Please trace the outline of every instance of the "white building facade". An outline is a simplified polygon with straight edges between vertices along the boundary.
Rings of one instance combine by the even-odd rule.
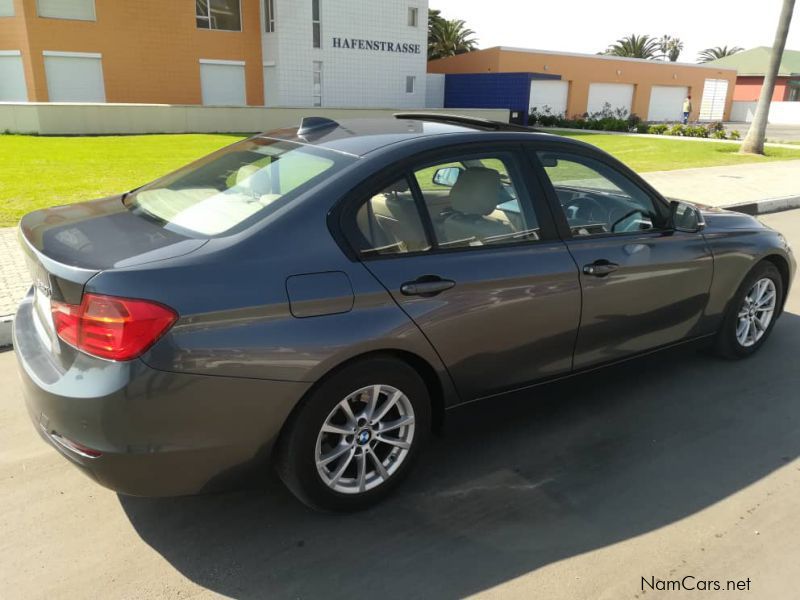
[[[266,106],[302,107],[417,108],[426,106],[427,0],[261,0],[264,96]]]

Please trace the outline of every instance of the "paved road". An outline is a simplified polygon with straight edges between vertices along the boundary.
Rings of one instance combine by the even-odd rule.
[[[749,580],[750,592],[711,595],[718,598],[772,599],[797,597],[800,527],[797,510],[800,493],[800,369],[800,293],[794,292],[768,346],[747,362],[724,362],[689,350],[657,355],[561,385],[542,388],[505,403],[487,403],[462,410],[445,438],[435,440],[417,471],[397,496],[374,510],[350,516],[315,515],[298,504],[270,477],[254,488],[208,496],[157,500],[120,497],[92,483],[40,441],[24,413],[10,352],[0,355],[0,596],[4,600],[50,598],[282,598],[452,598],[476,595],[487,598],[610,599],[678,597],[675,592],[641,594],[641,577]],[[800,210],[765,217],[800,246]]]

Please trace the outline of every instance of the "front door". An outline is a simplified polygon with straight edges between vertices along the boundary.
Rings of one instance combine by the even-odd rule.
[[[713,270],[713,259],[702,233],[688,233],[671,230],[667,227],[668,208],[664,202],[634,182],[613,166],[585,155],[553,151],[540,151],[535,154],[552,186],[552,201],[568,247],[579,269],[583,298],[581,324],[575,348],[574,365],[576,369],[611,361],[702,334],[702,317],[708,300]]]
[[[531,194],[517,148],[490,152],[484,145],[479,153],[450,154],[411,169],[395,182],[368,197],[356,213],[357,227],[361,239],[360,252],[366,268],[381,282],[409,317],[418,325],[446,364],[463,401],[521,387],[537,379],[569,371],[580,312],[580,292],[576,267],[564,243],[557,238],[551,221],[545,222],[546,208],[541,194]]]

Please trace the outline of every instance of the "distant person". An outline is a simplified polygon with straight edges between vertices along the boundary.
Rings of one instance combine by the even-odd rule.
[[[684,101],[683,106],[683,124],[688,124],[689,116],[692,110],[691,96],[689,94]]]

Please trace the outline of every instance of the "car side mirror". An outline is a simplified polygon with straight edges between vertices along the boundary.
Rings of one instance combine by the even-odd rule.
[[[431,181],[435,184],[448,187],[452,187],[455,184],[463,169],[456,167],[443,167],[436,170]]]
[[[672,201],[670,204],[670,228],[676,231],[691,233],[695,233],[704,229],[706,224],[703,216],[700,210],[692,204],[680,201]]]

